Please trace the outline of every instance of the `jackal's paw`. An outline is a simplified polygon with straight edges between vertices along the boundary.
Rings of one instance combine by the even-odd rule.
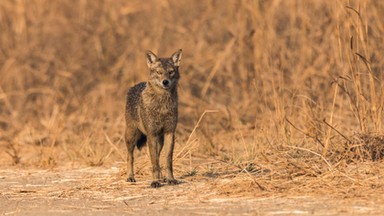
[[[157,188],[161,187],[161,183],[158,181],[153,181],[150,186],[153,188]]]
[[[127,180],[127,182],[136,182],[135,178],[133,177],[128,177]]]
[[[168,184],[171,185],[176,185],[180,183],[178,180],[174,179],[165,178],[164,177],[163,182]]]
[[[180,183],[178,180],[174,179],[167,179],[166,182],[170,185],[176,185]]]

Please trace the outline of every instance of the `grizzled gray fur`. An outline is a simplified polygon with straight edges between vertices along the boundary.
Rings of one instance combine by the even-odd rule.
[[[173,175],[173,170],[172,166],[175,137],[175,133],[178,117],[178,103],[177,88],[179,77],[179,67],[182,54],[181,48],[169,58],[158,58],[155,54],[150,51],[146,52],[147,63],[149,70],[149,78],[147,82],[140,83],[129,89],[127,96],[126,113],[126,125],[125,138],[128,151],[127,160],[127,164],[128,182],[135,182],[133,167],[134,163],[134,151],[135,147],[141,148],[147,143],[152,166],[153,180],[150,187],[161,187],[160,183],[161,173],[159,161],[162,148],[164,147],[166,151],[166,160],[167,174],[165,181],[169,184],[178,184]]]

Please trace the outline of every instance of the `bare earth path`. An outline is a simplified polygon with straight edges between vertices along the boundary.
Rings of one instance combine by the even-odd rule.
[[[287,196],[253,197],[246,196],[238,197],[229,197],[219,193],[215,189],[216,181],[227,181],[224,179],[203,178],[199,179],[186,179],[183,183],[176,186],[165,186],[158,189],[148,188],[148,181],[138,178],[138,182],[134,184],[125,182],[118,167],[87,167],[89,168],[42,170],[32,169],[28,170],[16,168],[0,169],[0,214],[5,215],[107,215],[128,215],[132,214],[149,215],[162,215],[166,214],[179,215],[300,215],[382,215],[384,211],[383,195],[368,199],[359,198],[346,200],[323,197],[306,196],[296,197]]]

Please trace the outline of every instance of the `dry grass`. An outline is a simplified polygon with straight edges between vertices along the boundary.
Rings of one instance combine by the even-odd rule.
[[[7,165],[53,167],[69,164],[99,166],[125,160],[125,148],[123,138],[125,92],[134,83],[145,80],[147,76],[144,51],[150,49],[161,55],[169,55],[178,48],[183,48],[182,79],[180,86],[180,118],[177,134],[177,147],[175,159],[176,175],[192,179],[202,177],[231,179],[217,184],[225,194],[244,194],[309,193],[349,196],[362,196],[383,186],[383,169],[379,169],[383,153],[382,133],[384,94],[383,70],[384,30],[382,23],[384,16],[384,2],[371,0],[303,1],[267,1],[206,1],[197,3],[192,1],[125,1],[121,0],[69,1],[30,0],[26,1],[0,1],[0,144],[3,149],[0,161]],[[137,162],[138,174],[149,175],[148,161],[144,151],[137,154],[144,159]]]

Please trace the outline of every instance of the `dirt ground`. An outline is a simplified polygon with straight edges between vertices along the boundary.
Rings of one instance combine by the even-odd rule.
[[[232,181],[227,178],[198,177],[194,178],[184,178],[181,184],[174,186],[166,186],[156,189],[149,188],[150,179],[137,178],[138,183],[127,183],[122,172],[123,164],[117,164],[111,167],[57,168],[50,170],[46,170],[19,168],[1,168],[0,173],[0,214],[5,215],[106,215],[127,215],[131,214],[144,215],[162,215],[166,214],[179,215],[307,215],[381,215],[384,210],[384,197],[378,193],[376,197],[339,199],[329,196],[316,197],[312,195],[294,196],[287,195],[269,196],[261,196],[239,195],[233,196],[222,194],[217,186],[220,182]]]

